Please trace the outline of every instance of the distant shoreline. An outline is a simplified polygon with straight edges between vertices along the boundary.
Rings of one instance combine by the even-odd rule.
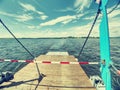
[[[72,38],[70,39],[79,38],[87,38],[85,37],[43,37],[35,38],[31,38],[27,37],[29,38],[17,38],[20,39],[65,39]],[[99,39],[99,37],[88,37],[91,38]],[[0,38],[1,39],[14,39],[12,38]],[[109,37],[112,38],[120,38],[120,37]]]

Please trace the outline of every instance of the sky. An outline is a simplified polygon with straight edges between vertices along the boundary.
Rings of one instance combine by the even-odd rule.
[[[97,10],[98,6],[99,5],[95,3],[94,0],[0,0],[0,18],[12,32],[13,32],[16,37],[21,38],[31,38],[50,37],[70,37],[68,36],[77,37],[86,37],[95,17]],[[120,37],[120,4],[113,12],[108,15],[110,37]],[[99,27],[102,15],[101,14],[97,21],[91,35],[93,37],[99,37]],[[12,37],[0,23],[0,38],[8,38]],[[108,12],[117,4],[119,0],[109,0],[108,4],[107,5],[107,10]]]

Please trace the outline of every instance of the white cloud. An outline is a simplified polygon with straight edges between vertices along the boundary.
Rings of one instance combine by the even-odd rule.
[[[32,16],[27,14],[25,14],[17,16],[16,20],[21,21],[27,21],[33,19],[33,17]]]
[[[34,18],[30,15],[26,14],[20,15],[12,14],[5,12],[0,11],[0,14],[3,15],[13,17],[18,21],[27,21],[32,19]]]
[[[36,10],[36,8],[30,4],[28,4],[20,3],[20,4],[25,10],[26,11],[33,11],[39,14],[40,15],[44,15],[44,12],[43,12]]]
[[[37,27],[33,26],[28,26],[29,29],[35,29]]]
[[[61,31],[58,29],[59,30],[55,30],[41,31],[39,34],[38,32],[39,35],[37,36],[46,37],[66,37],[70,36],[77,37],[86,37],[88,35],[89,29],[91,26],[90,22],[88,25],[81,26],[77,26],[68,28]],[[94,28],[91,35],[92,36],[98,37],[99,35],[99,26],[98,26],[94,27]]]
[[[59,10],[54,10],[56,11],[63,12],[74,11],[73,8],[67,7],[67,8]]]
[[[83,15],[84,17],[85,12],[84,14],[78,14],[76,15],[77,19],[80,19]]]
[[[0,14],[3,15],[13,17],[18,21],[25,22],[23,21],[28,21],[34,19],[34,17],[32,15],[26,14],[21,15],[13,14],[1,11],[0,10]],[[45,20],[49,17],[46,15],[42,12],[36,10],[35,7],[31,6],[33,5],[20,3],[21,6],[25,9],[29,11],[30,10],[31,10],[39,14],[40,16],[41,21],[42,20]]]
[[[48,16],[44,14],[45,13],[37,10],[36,9],[36,8],[30,4],[28,4],[20,3],[20,4],[25,10],[26,11],[32,11],[40,15],[40,19],[43,20],[47,19],[48,17]]]
[[[72,21],[72,19],[67,19],[69,20],[66,20],[60,23],[66,24]]]
[[[66,16],[62,16],[57,18],[44,23],[41,23],[40,26],[47,26],[54,25],[61,22],[65,24],[77,18],[75,17],[77,16],[72,16],[68,15]]]
[[[115,36],[119,36],[120,38],[120,27],[119,22],[120,24],[120,18],[113,18],[109,19],[109,26],[110,36],[114,37]]]
[[[38,33],[34,34],[38,37],[66,37],[70,36],[77,37],[86,37],[88,33],[91,26],[91,23],[86,24],[88,25],[78,26],[70,27],[66,29],[62,30],[59,29],[59,28],[56,30],[50,29],[43,31],[45,30],[41,30],[40,33]],[[98,37],[99,35],[99,27],[98,22],[97,24],[94,28],[92,32],[91,36]]]
[[[5,15],[8,16],[13,17],[18,21],[27,21],[32,19],[34,18],[30,15],[26,14],[20,15],[12,14],[5,12],[0,12],[1,15]]]
[[[88,20],[94,20],[95,19],[95,15],[93,16],[86,17],[83,19]]]
[[[86,37],[89,31],[92,24],[92,23],[93,22],[89,23],[86,25],[78,26],[70,27],[66,29],[60,30],[62,29],[57,28],[57,30],[53,30],[52,28],[47,30],[39,30],[41,29],[37,30],[33,30],[36,29],[36,26],[28,26],[29,30],[30,28],[31,30],[28,35],[28,32],[26,32],[23,34],[22,34],[18,32],[14,34],[18,37],[29,37],[33,38],[44,37],[66,37],[70,36],[81,37]],[[113,18],[115,19],[110,19],[109,24],[109,26],[110,36],[114,37],[112,36],[120,36],[120,31],[119,29],[120,27],[118,22],[119,22],[120,22],[120,18],[119,21],[117,22],[115,21],[119,18]],[[99,28],[100,22],[96,22],[96,23],[91,34],[91,36],[98,37],[99,35]],[[0,37],[9,37],[5,35],[6,36],[1,36],[0,34]]]
[[[68,29],[70,32],[72,37],[73,36],[82,37],[86,37],[87,36],[91,26],[91,23],[86,24],[88,25],[76,26]],[[92,34],[91,32],[91,36],[97,37],[99,33],[98,34],[99,30],[99,26],[96,25],[93,29]]]
[[[36,11],[38,14],[43,15],[44,15],[44,13],[40,11]]]
[[[118,8],[116,11],[115,9],[112,13],[108,14],[109,18],[112,18],[118,15],[120,15],[120,10]],[[108,13],[110,10],[109,8]]]
[[[29,11],[29,10],[34,11],[36,11],[35,7],[31,6],[33,5],[27,4],[20,3],[21,6],[25,9]]]
[[[77,10],[76,8],[77,13],[82,12],[84,12],[82,11],[86,8],[89,8],[91,4],[92,0],[76,0],[74,4],[74,7],[77,8]]]
[[[5,12],[0,11],[0,14],[3,15],[13,17],[17,17],[17,15],[13,14],[12,14]]]
[[[42,20],[45,20],[49,17],[45,15],[41,15],[43,16],[40,16],[41,21]]]
[[[34,37],[33,38],[46,37],[44,38],[49,37],[65,37],[73,35],[74,33],[73,34],[70,32],[65,31],[67,30],[59,32],[58,32],[54,30],[49,29],[47,30],[41,31],[43,30],[38,31],[34,31],[31,33],[28,34],[30,35],[25,35],[24,33],[24,36],[22,34],[22,37]],[[21,35],[16,35],[19,36]]]
[[[81,0],[76,0],[74,4],[75,8],[76,7],[80,6],[83,1]]]
[[[92,22],[88,23],[87,25],[77,26],[70,28],[67,29],[69,35],[73,36],[82,37],[86,37],[91,27],[92,23]],[[120,24],[119,26],[120,19],[118,18],[111,18],[113,19],[109,19],[109,27],[110,37],[117,37],[115,36],[120,37]],[[99,37],[99,28],[101,20],[98,20],[95,25],[91,34],[91,36],[98,37]]]
[[[8,31],[6,30],[2,24],[0,24],[0,38],[2,38],[6,37],[7,38],[12,37]]]

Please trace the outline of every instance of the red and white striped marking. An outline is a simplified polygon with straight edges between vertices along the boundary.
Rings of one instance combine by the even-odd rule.
[[[47,64],[99,64],[99,62],[73,62],[63,61],[59,62],[53,61],[42,61],[28,60],[16,60],[4,59],[0,59],[0,62],[21,62],[30,63],[34,63]]]

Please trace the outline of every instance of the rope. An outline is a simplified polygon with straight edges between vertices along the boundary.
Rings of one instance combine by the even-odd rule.
[[[34,55],[21,43],[16,37],[8,28],[3,22],[0,18],[1,25],[2,24],[6,29],[14,38],[26,51],[34,58],[35,58],[35,62],[36,60],[36,59]],[[40,72],[39,68],[37,63],[35,63],[39,77],[40,78],[41,75]],[[39,83],[39,79],[38,80],[38,85]]]
[[[37,89],[39,85],[41,80],[42,80],[43,77],[41,73],[40,72],[38,65],[38,63],[35,63],[38,73],[39,77],[38,78],[38,82],[35,88],[35,90]],[[36,62],[36,57],[35,60]]]
[[[80,51],[78,55],[78,58],[80,58],[80,54],[81,55],[86,44],[92,31],[98,17],[100,13],[100,7],[101,3],[100,2],[97,13],[92,25],[88,34],[86,38]]]
[[[115,7],[112,8],[111,11],[110,11],[106,14],[109,14],[113,12],[119,5],[120,4],[120,0],[119,0],[117,4],[116,3]]]
[[[120,70],[119,70],[112,64],[110,64],[110,69],[112,67],[113,70],[112,71],[116,74],[120,76]]]
[[[12,63],[16,62],[29,63],[33,63],[46,64],[65,64],[63,65],[70,64],[101,64],[98,62],[76,62],[62,61],[49,61],[51,60],[47,61],[43,60],[43,61],[29,60],[19,60],[5,59],[0,59],[0,62],[12,62]],[[37,65],[37,67],[38,67],[38,66]],[[40,74],[39,73],[39,75],[40,75]]]
[[[6,29],[14,38],[26,51],[34,58],[34,55],[22,44],[16,37],[8,28],[3,22],[0,18],[1,25],[2,24]]]

